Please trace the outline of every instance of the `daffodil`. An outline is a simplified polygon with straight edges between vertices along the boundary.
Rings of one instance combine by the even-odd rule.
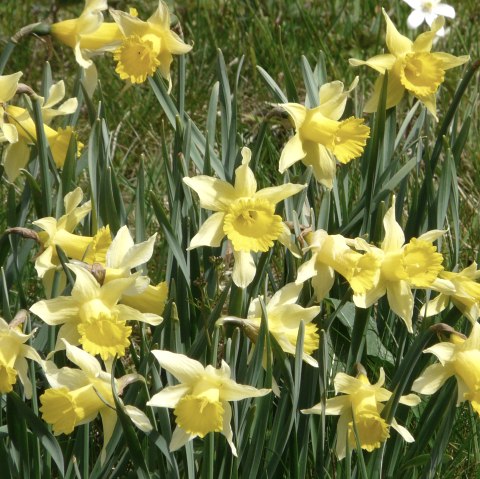
[[[411,389],[421,394],[431,395],[438,391],[448,378],[455,376],[458,388],[457,405],[464,401],[469,401],[476,412],[480,415],[480,324],[475,321],[468,339],[452,330],[448,341],[441,342],[425,350],[424,353],[430,353],[436,356],[440,362],[427,367],[420,377],[415,380]],[[451,330],[446,324],[444,329]]]
[[[101,269],[101,282],[105,284],[114,279],[127,278],[132,274],[132,270],[147,262],[152,257],[156,233],[147,240],[135,245],[127,226],[122,226],[108,248],[106,255],[101,252],[100,256],[90,255],[90,268]],[[121,302],[134,308],[141,312],[161,314],[168,294],[168,287],[165,281],[154,286],[150,284],[150,279],[146,276],[137,274],[136,279],[131,288],[125,291],[121,298]]]
[[[5,111],[7,119],[10,124],[14,125],[18,134],[17,142],[9,145],[5,151],[4,160],[5,171],[9,180],[13,181],[18,177],[20,170],[26,166],[30,157],[30,150],[29,145],[36,143],[37,137],[35,123],[26,109],[11,105],[8,105]],[[53,160],[58,168],[62,168],[64,164],[72,135],[77,136],[70,126],[56,130],[45,124],[43,124],[44,132],[51,151]],[[67,111],[54,110],[49,107],[45,110],[46,115],[50,118],[54,111],[56,115],[67,114],[73,105],[67,106]],[[82,142],[77,142],[77,156],[79,156],[83,146]]]
[[[319,337],[316,325],[311,322],[320,313],[320,307],[316,306],[305,308],[296,303],[302,288],[302,284],[289,283],[277,291],[266,304],[269,331],[276,339],[283,351],[295,355],[299,325],[302,320],[305,324],[303,360],[314,367],[318,367],[318,363],[311,355],[319,346]],[[262,312],[260,298],[251,301],[246,319],[229,316],[221,318],[216,324],[234,323],[240,324],[250,339],[255,343],[258,337],[261,324]]]
[[[130,13],[114,10],[109,11],[123,34],[123,40],[120,46],[114,53],[114,58],[117,62],[116,71],[122,79],[126,79],[133,83],[143,83],[148,76],[152,76],[157,70],[169,83],[169,90],[171,86],[170,67],[173,60],[173,55],[180,55],[189,52],[193,46],[185,44],[181,38],[170,29],[170,16],[167,5],[163,1],[159,0],[158,8],[147,21],[143,21]]]
[[[106,251],[111,241],[109,229],[101,229],[95,237],[88,237],[74,234],[73,230],[91,210],[91,204],[90,200],[79,206],[83,197],[82,189],[78,187],[64,197],[65,214],[58,219],[51,217],[42,218],[33,222],[33,224],[44,230],[38,234],[43,250],[36,259],[35,266],[38,275],[41,279],[50,271],[54,271],[60,263],[56,251],[56,246],[60,246],[70,259],[74,259],[88,261],[89,256],[105,259]]]
[[[76,274],[76,280],[70,296],[60,296],[52,299],[39,301],[29,309],[46,323],[52,326],[61,325],[57,338],[56,349],[63,347],[62,339],[66,340],[71,344],[76,345],[81,344],[84,350],[93,355],[99,354],[104,360],[111,360],[115,355],[124,356],[126,347],[130,345],[131,326],[127,325],[127,321],[139,321],[158,326],[162,321],[161,316],[151,313],[142,313],[128,306],[118,303],[123,293],[131,287],[135,281],[135,275],[124,278],[112,280],[101,286],[92,274],[82,267],[74,264],[68,264],[69,269]]]
[[[308,244],[304,251],[311,251],[311,258],[299,267],[297,275],[296,284],[300,284],[311,279],[317,300],[320,301],[327,296],[334,282],[335,272],[341,274],[350,284],[354,293],[359,294],[364,293],[372,287],[378,278],[379,261],[375,255],[371,253],[361,254],[353,250],[348,246],[346,238],[340,235],[329,235],[325,230],[317,230],[304,236]]]
[[[218,247],[225,235],[232,244],[235,261],[233,272],[233,280],[236,285],[243,288],[247,287],[254,278],[256,270],[255,264],[251,253],[266,252],[272,247],[275,239],[288,246],[291,246],[290,231],[279,215],[274,214],[276,204],[304,189],[307,185],[302,185],[287,183],[280,186],[270,187],[257,191],[257,184],[253,172],[250,168],[251,152],[248,148],[242,148],[242,164],[236,169],[234,186],[222,180],[203,175],[192,178],[184,177],[184,182],[191,188],[198,193],[201,207],[216,212],[206,220],[198,232],[191,240],[189,249],[205,246]]]
[[[236,448],[233,442],[233,432],[230,424],[232,415],[231,407],[228,401],[235,401],[247,398],[264,396],[269,393],[270,389],[257,389],[251,386],[237,384],[231,377],[231,372],[229,367],[223,360],[220,368],[216,369],[210,365],[205,367],[200,363],[183,355],[167,351],[151,350],[153,354],[163,368],[179,380],[180,384],[167,387],[155,395],[146,404],[150,406],[174,408],[175,421],[177,426],[173,433],[170,445],[170,450],[175,451],[197,436],[202,438],[211,432],[221,432],[225,437],[232,450],[232,454],[237,456]]]
[[[103,12],[108,8],[107,0],[86,0],[84,9],[79,17],[74,19],[68,19],[51,25],[51,35],[57,40],[73,49],[77,63],[84,69],[85,73],[84,85],[90,97],[95,89],[97,81],[97,70],[91,58],[94,56],[115,50],[121,42],[122,35],[118,27],[115,23],[111,23],[103,22]]]
[[[469,266],[458,273],[444,271],[439,274],[439,278],[444,279],[452,283],[454,287],[453,291],[443,290],[434,298],[428,301],[421,309],[421,314],[427,317],[438,314],[446,308],[451,301],[471,322],[476,322],[480,315],[480,285],[477,281],[480,276],[480,272],[477,268],[477,264],[474,262]]]
[[[379,274],[373,286],[361,293],[353,294],[353,300],[357,307],[366,308],[375,303],[378,299],[386,294],[390,307],[405,323],[409,332],[413,332],[412,325],[412,320],[414,300],[412,292],[412,288],[429,288],[433,286],[444,291],[454,291],[453,285],[449,282],[438,278],[439,273],[443,270],[443,257],[432,243],[446,232],[442,230],[433,230],[412,239],[405,245],[405,237],[402,229],[395,219],[395,198],[393,198],[392,205],[386,213],[383,221],[385,236],[380,248],[369,244],[361,238],[355,239],[356,248],[376,256],[379,267]]]
[[[14,143],[18,141],[18,134],[15,125],[4,121],[5,109],[5,103],[11,100],[15,94],[17,90],[19,79],[23,74],[21,71],[13,74],[0,76],[0,141],[6,141],[10,143]]]
[[[40,396],[42,419],[53,426],[54,435],[71,434],[75,427],[93,421],[100,413],[103,429],[103,444],[101,456],[104,460],[106,446],[110,440],[117,421],[117,415],[111,387],[111,373],[102,370],[100,363],[95,357],[65,341],[64,345],[68,359],[81,369],[76,369],[65,367],[58,369],[52,361],[44,361],[46,376],[51,388],[47,390]],[[144,413],[134,406],[124,406],[124,410],[132,419],[137,427],[145,432],[149,432],[153,427]],[[114,380],[117,392],[121,396],[125,387],[134,381],[142,379],[139,375],[130,374]]]
[[[293,121],[296,131],[295,135],[291,138],[282,150],[279,167],[279,171],[283,172],[300,159],[307,166],[312,166],[315,179],[331,190],[336,170],[336,160],[344,164],[362,155],[370,129],[363,124],[364,120],[353,117],[340,121],[345,108],[348,95],[358,83],[358,76],[348,90],[344,92],[344,84],[339,81],[323,84],[319,91],[319,106],[309,109],[300,104],[292,103],[281,104],[280,106],[287,111]]]
[[[385,375],[382,367],[378,381],[371,385],[365,372],[361,372],[356,378],[340,372],[335,376],[334,385],[336,394],[342,393],[344,394],[327,400],[324,409],[321,403],[301,412],[307,414],[315,414],[338,415],[336,452],[338,459],[343,459],[346,454],[347,439],[351,450],[356,449],[355,428],[357,433],[360,447],[369,452],[379,447],[389,436],[389,426],[393,427],[408,443],[415,440],[405,427],[401,426],[393,419],[390,425],[380,416],[384,407],[382,403],[389,400],[393,393],[382,387],[385,381]],[[419,397],[413,394],[401,396],[399,402],[409,406],[416,406],[420,401]]]
[[[455,18],[455,9],[451,6],[438,0],[402,0],[406,3],[413,9],[407,19],[407,24],[409,28],[414,29],[420,26],[424,21],[431,27],[435,19],[440,16],[452,18]],[[445,36],[445,29],[443,27],[436,32],[436,35],[441,36]]]
[[[30,359],[40,364],[42,360],[34,348],[25,343],[32,337],[35,331],[29,334],[23,334],[18,326],[15,322],[8,324],[4,319],[0,317],[0,394],[5,394],[11,392],[17,381],[17,375],[24,387],[25,396],[30,400],[32,393],[32,384],[28,375],[28,365],[26,359]]]
[[[436,119],[436,93],[439,87],[444,80],[446,70],[462,65],[470,59],[468,55],[458,57],[442,52],[431,52],[432,44],[436,34],[444,26],[444,17],[439,17],[433,21],[432,30],[421,34],[413,42],[399,33],[385,11],[382,10],[387,24],[386,31],[386,42],[389,53],[377,55],[365,61],[350,58],[350,64],[354,66],[366,65],[374,69],[382,75],[376,81],[373,97],[365,104],[365,112],[373,112],[377,109],[385,72],[388,72],[388,78],[386,107],[390,108],[398,104],[404,95],[405,91],[409,92],[421,101]]]

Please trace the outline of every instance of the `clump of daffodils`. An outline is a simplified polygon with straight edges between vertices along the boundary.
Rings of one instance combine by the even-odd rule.
[[[335,376],[334,383],[336,394],[343,393],[343,394],[327,400],[324,407],[321,402],[309,409],[301,410],[305,414],[315,414],[338,415],[336,453],[338,458],[342,459],[346,456],[347,440],[350,450],[356,449],[357,439],[360,447],[369,452],[381,446],[389,437],[389,427],[394,428],[408,443],[415,440],[405,427],[401,426],[393,419],[390,425],[380,416],[384,407],[383,403],[390,399],[393,393],[382,387],[385,381],[385,375],[382,367],[380,371],[380,375],[377,383],[371,385],[364,369],[360,367],[360,371],[356,378],[340,372]],[[420,398],[413,394],[401,396],[399,402],[409,406],[414,406],[420,403]]]
[[[280,216],[275,214],[275,208],[277,203],[303,190],[307,186],[288,183],[278,186],[265,188],[257,191],[257,183],[253,172],[250,168],[251,152],[248,148],[242,148],[242,164],[235,170],[235,184],[231,185],[225,181],[204,175],[200,175],[192,178],[184,177],[184,182],[191,188],[198,193],[201,207],[215,211],[205,222],[198,232],[191,240],[189,249],[204,246],[218,247],[226,235],[232,244],[235,261],[233,272],[233,280],[236,285],[242,288],[247,287],[253,280],[256,271],[256,267],[251,253],[266,252],[271,248],[276,240],[287,246],[291,246],[290,231]]]
[[[183,355],[167,351],[151,350],[153,354],[163,368],[179,380],[180,384],[167,387],[155,395],[147,402],[148,406],[173,408],[177,426],[173,433],[170,445],[170,450],[175,451],[197,436],[202,438],[211,432],[220,432],[225,436],[233,454],[238,455],[233,441],[233,432],[231,426],[232,411],[229,401],[236,401],[247,398],[264,396],[269,393],[270,389],[257,389],[251,386],[237,384],[231,377],[230,367],[223,361],[219,370],[210,365],[205,367],[200,363]]]
[[[170,29],[170,16],[167,4],[160,0],[157,9],[147,21],[142,21],[135,15],[117,10],[111,10],[110,12],[122,35],[122,42],[114,52],[114,58],[117,63],[116,71],[122,79],[135,83],[142,83],[157,71],[169,82],[169,90],[171,86],[170,66],[173,60],[173,56],[188,53],[193,46],[185,44],[181,38]]]
[[[344,112],[348,96],[358,83],[358,76],[348,90],[344,92],[344,84],[339,81],[323,84],[319,91],[319,106],[311,109],[297,103],[288,103],[279,105],[291,116],[296,130],[295,134],[288,142],[282,151],[278,170],[282,172],[299,160],[307,166],[312,166],[315,179],[331,190],[335,176],[337,160],[344,165],[362,154],[371,129],[363,124],[364,120],[353,117],[341,121],[340,119]]]
[[[470,59],[468,55],[458,57],[444,52],[431,52],[433,41],[437,32],[443,27],[444,17],[439,17],[433,21],[431,30],[419,35],[413,42],[408,38],[400,34],[386,12],[382,10],[387,24],[386,33],[386,43],[389,53],[377,55],[365,61],[350,58],[350,64],[354,66],[366,65],[376,70],[381,76],[376,80],[373,97],[365,104],[364,112],[373,112],[377,110],[384,74],[388,72],[386,108],[391,108],[400,102],[406,91],[410,93],[422,102],[431,114],[436,118],[436,94],[439,87],[444,81],[446,70],[462,65]]]

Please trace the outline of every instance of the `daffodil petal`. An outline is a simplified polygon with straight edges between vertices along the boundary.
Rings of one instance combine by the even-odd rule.
[[[189,250],[202,246],[207,246],[216,247],[220,246],[221,242],[225,235],[223,228],[225,216],[225,213],[221,212],[216,212],[207,218],[207,219],[202,225],[196,235],[190,240]]]
[[[287,111],[293,121],[295,128],[298,130],[302,125],[305,120],[307,113],[307,109],[302,105],[294,103],[287,103],[285,104],[279,104],[280,107]]]
[[[231,449],[232,454],[237,458],[237,451],[235,446],[233,442],[233,433],[231,425],[232,414],[232,410],[230,404],[226,401],[221,403],[224,409],[223,420],[222,433],[225,437]]]
[[[70,344],[65,340],[63,340],[66,348],[66,352],[68,359],[79,367],[83,371],[89,376],[96,377],[99,375],[102,370],[100,365],[97,359],[83,350],[75,346]]]
[[[396,418],[393,418],[391,423],[391,427],[397,431],[402,437],[405,441],[409,443],[414,442],[414,438],[408,430],[403,426],[399,425],[395,419]]]
[[[297,132],[286,144],[282,150],[279,165],[279,171],[282,173],[288,168],[298,161],[303,159],[306,156],[300,136]]]
[[[152,350],[151,352],[160,363],[161,367],[170,373],[183,383],[189,383],[196,380],[204,374],[204,368],[200,362],[189,358],[184,355],[162,350]]]
[[[305,189],[307,185],[294,184],[290,183],[287,183],[279,186],[269,187],[260,190],[255,193],[254,197],[257,199],[264,199],[268,200],[271,204],[276,204],[285,199],[296,194]]]
[[[74,320],[75,320],[78,315],[78,307],[75,300],[71,297],[60,297],[62,296],[48,300],[42,300],[31,306],[30,311],[42,319],[46,323],[51,326],[58,325]]]
[[[418,393],[429,395],[434,394],[445,382],[454,373],[441,364],[437,363],[429,366],[413,383],[412,390]]]
[[[199,197],[201,207],[207,209],[214,211],[223,211],[227,210],[231,202],[237,198],[236,192],[233,186],[227,182],[204,175],[200,175],[192,178],[186,177],[183,179],[184,183],[196,192]]]
[[[188,394],[191,388],[188,384],[177,384],[179,385],[170,386],[165,388],[161,391],[153,395],[150,400],[146,404],[147,406],[158,407],[175,408],[178,402],[184,395]]]
[[[252,256],[250,252],[242,251],[234,251],[234,255],[235,261],[233,268],[232,278],[234,283],[241,288],[246,288],[253,280],[255,276],[256,270],[256,266]]]
[[[188,442],[197,436],[194,434],[188,434],[181,428],[177,426],[172,435],[171,441],[169,447],[170,452],[174,452],[182,447]]]
[[[397,58],[393,55],[388,53],[389,54],[380,54],[373,57],[365,61],[351,58],[348,63],[353,67],[365,65],[372,68],[378,72],[383,75],[387,70],[391,70]]]
[[[387,286],[387,296],[389,304],[393,312],[399,316],[406,324],[408,332],[413,333],[412,325],[413,305],[413,295],[409,286],[406,281],[401,280],[397,282],[390,282]]]
[[[406,37],[400,34],[384,9],[382,7],[382,11],[387,25],[386,32],[386,43],[388,48],[390,52],[397,57],[409,52],[412,48],[412,41]]]

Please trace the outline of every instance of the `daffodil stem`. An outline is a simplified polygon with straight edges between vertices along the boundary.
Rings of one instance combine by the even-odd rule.
[[[357,308],[355,315],[354,326],[353,326],[351,343],[346,366],[346,371],[350,371],[355,363],[360,361],[362,356],[365,343],[366,331],[369,319],[370,308],[365,309]]]

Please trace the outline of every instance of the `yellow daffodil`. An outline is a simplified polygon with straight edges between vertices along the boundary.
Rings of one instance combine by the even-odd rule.
[[[28,365],[26,359],[30,359],[41,364],[42,360],[34,348],[25,344],[33,335],[35,331],[29,334],[23,334],[14,322],[8,324],[4,319],[0,317],[0,394],[5,394],[11,392],[17,381],[17,375],[23,385],[26,398],[30,399],[32,395],[32,384],[28,376]]]
[[[444,26],[444,17],[439,17],[433,21],[431,30],[421,34],[413,41],[400,34],[386,12],[382,9],[386,22],[386,44],[390,53],[382,54],[373,57],[366,61],[350,59],[350,64],[354,66],[366,65],[374,69],[382,75],[376,81],[373,97],[365,104],[364,112],[373,112],[377,109],[385,72],[388,72],[388,78],[386,108],[390,108],[398,104],[406,90],[420,100],[436,119],[436,93],[439,87],[444,80],[446,70],[462,65],[470,59],[468,55],[458,57],[442,52],[431,52],[432,44],[436,34]]]
[[[10,105],[6,109],[6,116],[10,124],[14,125],[18,133],[18,141],[8,146],[5,152],[4,161],[5,170],[10,181],[14,181],[18,177],[20,170],[26,166],[30,157],[30,150],[29,145],[36,143],[37,139],[36,127],[34,122],[26,109]],[[44,124],[44,132],[51,151],[53,160],[58,168],[62,168],[65,161],[71,137],[76,135],[70,126],[56,130]],[[67,106],[67,111],[54,110],[49,107],[44,111],[49,119],[53,114],[59,115],[66,114],[70,111],[73,104]],[[77,142],[77,156],[79,156],[83,146],[82,142]]]
[[[270,187],[257,191],[257,184],[253,172],[250,168],[251,152],[248,148],[242,148],[242,165],[237,168],[235,174],[235,184],[231,185],[225,181],[202,175],[192,178],[184,177],[184,182],[191,188],[198,193],[201,207],[216,212],[206,220],[198,232],[191,240],[189,249],[204,246],[218,247],[225,235],[231,241],[235,260],[233,271],[233,280],[236,285],[243,288],[247,287],[255,277],[256,268],[251,252],[266,252],[272,247],[275,240],[279,240],[283,244],[291,246],[290,231],[280,216],[275,214],[275,207],[277,203],[303,190],[307,186],[289,183],[274,187]]]
[[[91,59],[93,56],[113,51],[120,45],[123,36],[120,31],[116,23],[109,23],[103,22],[103,12],[108,8],[107,0],[86,0],[84,9],[78,18],[65,20],[51,25],[51,34],[57,40],[73,49],[77,63],[85,70],[85,74],[84,85],[89,95],[93,95],[97,82],[97,71],[95,65]]]
[[[298,299],[302,286],[291,282],[280,289],[271,297],[266,306],[269,332],[273,335],[283,351],[295,355],[299,325],[302,320],[305,324],[303,360],[314,367],[318,367],[318,363],[311,355],[319,346],[319,337],[316,325],[311,322],[320,313],[320,307],[316,306],[305,308],[297,304]],[[255,343],[259,333],[262,314],[260,299],[251,301],[246,319],[229,316],[221,318],[216,324],[235,323],[240,324],[250,339]]]
[[[391,207],[386,213],[383,221],[385,236],[380,248],[371,245],[361,238],[355,240],[356,248],[376,256],[379,267],[379,274],[372,287],[361,293],[354,294],[353,299],[357,307],[366,308],[375,303],[378,299],[386,294],[390,307],[405,323],[409,332],[413,332],[412,325],[412,320],[414,300],[411,288],[429,288],[434,287],[446,291],[455,290],[450,282],[437,278],[442,269],[443,257],[432,243],[446,232],[442,230],[433,230],[423,234],[417,238],[412,238],[406,245],[404,233],[402,229],[395,219],[395,198],[393,198]]]
[[[444,291],[442,292],[423,306],[421,310],[421,314],[428,317],[438,314],[446,308],[451,301],[471,322],[476,322],[480,315],[480,285],[477,281],[480,276],[480,272],[477,268],[477,265],[474,261],[470,266],[457,273],[444,271],[439,274],[439,278],[444,279],[452,283],[454,287],[454,291]]]
[[[319,91],[319,106],[312,109],[308,109],[302,105],[294,103],[281,104],[280,106],[287,111],[293,121],[296,131],[295,135],[291,138],[282,150],[279,167],[279,171],[283,172],[294,163],[300,160],[307,166],[312,166],[315,179],[331,190],[336,170],[336,160],[344,164],[362,155],[370,129],[363,124],[364,120],[351,117],[343,121],[339,121],[345,109],[348,94],[354,89],[358,82],[358,76],[347,91],[344,91],[344,84],[339,81],[323,84]]]
[[[372,287],[378,278],[379,261],[376,256],[370,253],[362,254],[352,250],[348,245],[346,239],[340,235],[329,235],[325,230],[318,230],[304,236],[309,246],[304,251],[311,251],[311,258],[302,264],[298,270],[296,284],[300,284],[311,278],[317,300],[320,301],[327,296],[334,282],[334,275],[335,271],[342,275],[350,284],[355,294],[362,294]]]
[[[74,259],[88,261],[89,257],[105,258],[106,251],[111,241],[109,228],[101,229],[95,237],[88,237],[73,234],[73,230],[91,210],[91,202],[87,201],[83,205],[78,206],[82,200],[83,196],[82,188],[78,187],[64,197],[65,214],[58,219],[51,217],[40,218],[32,223],[43,230],[38,236],[43,249],[41,253],[36,259],[35,268],[40,278],[44,277],[47,272],[54,270],[60,263],[56,251],[56,245],[60,246],[70,259]]]
[[[111,387],[111,374],[102,370],[100,363],[95,357],[65,341],[64,345],[68,359],[81,369],[76,369],[65,367],[58,369],[52,361],[44,361],[46,376],[51,388],[46,390],[40,397],[42,418],[46,422],[52,425],[54,434],[71,434],[75,427],[93,421],[100,413],[103,429],[103,445],[101,457],[105,458],[105,449],[111,437],[116,424],[117,418]],[[133,406],[124,406],[124,410],[131,418],[136,426],[144,432],[148,432],[153,428],[145,414]],[[141,379],[140,375],[130,374],[115,380],[117,392],[120,396],[125,387],[134,381]]]
[[[365,372],[361,372],[356,378],[340,372],[335,376],[334,383],[336,394],[343,393],[343,395],[327,399],[324,411],[321,403],[301,412],[307,414],[322,414],[322,410],[326,415],[340,415],[337,425],[337,433],[336,454],[339,459],[343,459],[346,454],[347,437],[350,450],[356,449],[356,439],[354,429],[354,423],[359,442],[361,448],[370,452],[379,447],[389,436],[389,426],[380,415],[384,407],[382,403],[389,400],[393,393],[382,387],[385,381],[385,375],[382,367],[379,378],[376,384],[370,384]],[[405,427],[401,426],[393,419],[391,425],[408,443],[415,440]],[[411,394],[405,396],[401,396],[399,402],[409,406],[416,406],[420,401],[417,395]]]
[[[411,389],[421,394],[430,395],[434,394],[451,376],[455,376],[458,388],[457,405],[464,401],[470,401],[473,409],[480,415],[480,324],[475,321],[468,339],[452,330],[449,342],[441,342],[425,350],[424,353],[430,353],[436,356],[440,362],[427,367],[420,377],[415,380]],[[450,329],[446,324],[446,329]]]
[[[19,79],[23,74],[21,71],[10,75],[1,75],[0,78],[0,142],[6,141],[10,143],[14,143],[18,141],[18,134],[15,125],[4,121],[5,111],[5,103],[11,100],[15,94],[17,90]]]
[[[127,325],[127,321],[139,321],[158,326],[162,321],[161,316],[151,313],[142,313],[126,305],[117,304],[123,293],[131,287],[135,281],[135,276],[112,280],[102,286],[97,281],[93,275],[81,266],[68,264],[68,267],[76,274],[76,280],[70,296],[63,296],[35,303],[29,310],[50,325],[62,325],[58,333],[56,349],[63,347],[62,339],[66,339],[71,344],[81,344],[84,350],[93,355],[99,354],[104,360],[111,360],[115,355],[124,356],[126,347],[130,344],[129,340],[132,328]]]
[[[233,454],[237,457],[237,453],[233,440],[233,432],[230,424],[232,415],[231,407],[228,401],[235,401],[247,398],[264,396],[269,393],[270,389],[257,389],[251,386],[237,384],[231,377],[231,372],[229,367],[223,360],[220,368],[216,369],[210,365],[204,367],[197,361],[180,354],[173,353],[168,351],[152,350],[153,354],[163,368],[179,380],[180,384],[167,387],[155,395],[146,404],[150,406],[174,408],[175,421],[177,426],[173,433],[170,445],[170,450],[175,451],[197,436],[202,438],[210,432],[220,432],[225,436]]]
[[[109,247],[105,255],[101,252],[100,257],[90,256],[92,267],[102,266],[102,280],[104,284],[114,279],[127,278],[131,275],[131,271],[145,263],[152,257],[156,233],[147,240],[135,245],[127,226],[123,226],[119,230]],[[150,279],[146,276],[137,274],[134,284],[122,295],[121,302],[134,308],[143,313],[155,313],[161,316],[168,294],[168,287],[165,281],[155,286],[150,284]]]
[[[159,0],[158,8],[152,16],[146,21],[139,20],[136,15],[116,10],[109,11],[123,34],[123,40],[120,46],[114,53],[114,58],[117,62],[116,71],[122,79],[128,80],[133,83],[143,83],[148,76],[152,76],[157,69],[169,83],[169,90],[171,87],[170,66],[173,60],[173,55],[180,55],[189,52],[193,46],[185,44],[181,38],[170,29],[170,16],[167,5],[163,1]]]

